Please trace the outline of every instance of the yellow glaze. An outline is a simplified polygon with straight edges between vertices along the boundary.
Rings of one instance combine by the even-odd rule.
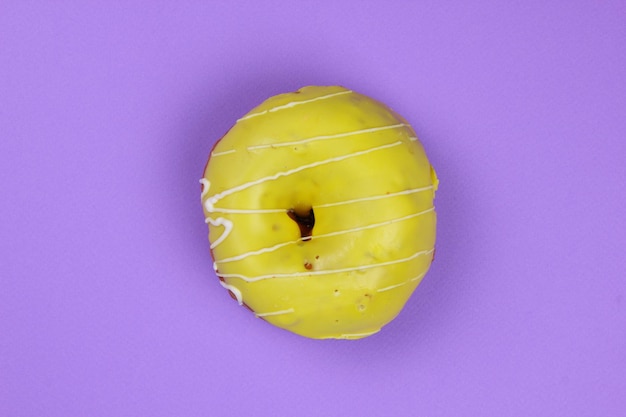
[[[305,337],[356,339],[376,333],[398,314],[429,268],[434,252],[436,221],[433,202],[438,180],[415,133],[405,120],[381,103],[358,93],[335,87],[306,87],[296,92],[272,97],[241,118],[214,148],[202,180],[202,198],[217,275],[233,297],[270,323]],[[290,209],[301,214],[313,209],[315,220],[311,237],[303,237],[298,223],[287,214]]]

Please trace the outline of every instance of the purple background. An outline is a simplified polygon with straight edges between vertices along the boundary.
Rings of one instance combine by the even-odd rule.
[[[50,2],[2,1],[0,13],[0,416],[409,416],[626,416],[626,161],[626,6],[623,1],[519,2],[380,2],[319,1],[263,4],[259,2],[81,1]],[[236,120],[266,97],[312,84],[340,84],[384,101],[412,122],[442,180],[436,201],[439,218],[436,262],[400,316],[379,334],[359,341],[314,341],[268,326],[232,301],[213,274],[197,184],[212,145]]]

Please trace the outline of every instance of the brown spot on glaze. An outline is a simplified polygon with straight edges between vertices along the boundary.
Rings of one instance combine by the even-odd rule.
[[[305,269],[310,270],[314,267],[313,266],[310,262],[305,262],[304,265]]]

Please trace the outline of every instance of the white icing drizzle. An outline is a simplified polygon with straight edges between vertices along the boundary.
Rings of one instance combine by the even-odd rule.
[[[407,281],[408,282],[404,282],[397,284],[396,284],[386,287],[378,289],[377,292],[383,292],[400,287],[405,285],[409,282]]]
[[[234,286],[232,285],[226,284],[225,282],[221,281],[220,282],[220,283],[223,287],[231,292],[235,297],[239,305],[243,305],[243,298],[240,290]]]
[[[255,313],[255,316],[258,318],[270,316],[280,315],[292,313],[294,312],[294,311],[293,307],[288,309],[275,311],[263,313]]]
[[[203,186],[201,194],[201,199],[205,198],[203,197],[208,193],[210,186],[210,182],[205,178],[203,178],[198,181],[203,185]]]
[[[400,287],[405,285],[409,283],[409,282],[413,282],[418,280],[422,278],[425,274],[426,273],[423,273],[419,275],[401,283],[378,289],[377,292],[383,292]]]
[[[227,196],[265,182],[275,180],[281,177],[288,176],[301,171],[330,163],[337,162],[354,157],[389,148],[401,145],[402,141],[395,142],[348,154],[335,157],[301,166],[284,172],[279,172],[273,175],[245,183],[212,196],[206,199],[204,203],[204,207],[208,213],[216,212],[215,204],[221,199]],[[225,230],[219,238],[211,244],[210,248],[213,249],[225,240],[231,232],[233,227],[233,222],[222,217],[215,218],[207,217],[205,221],[215,226],[224,226]],[[204,179],[200,180],[205,186],[201,196],[205,195],[208,191],[210,187],[210,181]],[[221,209],[223,213],[228,213],[227,209]]]
[[[409,137],[409,140],[412,141],[417,141],[418,139],[417,137],[413,136]]]
[[[225,240],[231,232],[233,228],[233,222],[222,217],[215,219],[208,217],[204,221],[214,226],[223,226],[224,228],[222,235],[210,245],[210,248],[213,249]]]
[[[376,330],[371,332],[357,333],[343,334],[338,338],[343,339],[359,338],[371,335],[379,332],[381,330],[379,329]]]
[[[213,249],[225,240],[229,236],[232,231],[234,225],[233,222],[223,217],[219,217],[216,219],[209,217],[205,217],[205,222],[214,226],[223,226],[224,230],[220,237],[213,242],[210,246],[210,249]],[[211,184],[205,177],[199,180],[204,185],[203,190],[201,194],[201,199],[208,193],[210,188]],[[213,266],[217,274],[218,269],[216,261]],[[205,208],[210,212],[215,211],[208,208],[205,201]]]
[[[409,282],[413,282],[419,280],[424,277],[425,273],[423,273],[415,277],[410,279]]]
[[[257,113],[249,114],[237,120],[238,122],[259,116],[274,112],[304,104],[326,99],[338,96],[352,93],[352,90],[347,90],[316,97],[311,99],[300,101],[295,101],[266,110]]]
[[[403,195],[411,194],[433,189],[433,185],[429,186],[423,187],[407,190],[375,196],[366,197],[338,202],[316,205],[315,208],[324,208],[366,201],[370,201],[393,197]]]
[[[316,209],[344,205],[366,201],[370,201],[388,198],[390,198],[401,195],[406,195],[425,191],[433,189],[433,185],[429,186],[412,189],[386,194],[355,199],[317,205],[313,208]],[[219,213],[242,214],[254,214],[277,213],[283,213],[287,210],[283,208],[277,209],[239,209],[219,208],[213,207],[212,212]],[[203,195],[207,193],[204,191]]]
[[[282,147],[305,144],[306,143],[317,141],[332,139],[350,136],[387,130],[395,129],[408,126],[405,124],[396,124],[392,125],[356,130],[348,132],[330,135],[320,135],[297,141],[257,145],[248,147],[247,150],[253,150]]]
[[[233,149],[229,150],[228,150],[220,152],[213,152],[211,153],[211,157],[215,157],[224,155],[234,153],[237,151]]]
[[[215,209],[214,205],[220,200],[227,196],[265,182],[275,180],[281,177],[288,176],[301,171],[323,165],[344,160],[385,149],[397,146],[402,144],[401,140],[395,142],[364,150],[319,161],[301,166],[287,171],[281,172],[249,182],[240,185],[224,191],[208,198],[205,202],[205,209],[209,212],[213,212]]]
[[[402,263],[411,261],[418,257],[432,253],[434,249],[419,251],[408,257],[395,260],[360,266],[343,268],[331,270],[326,270],[302,272],[275,274],[262,275],[251,277],[240,274],[216,274],[223,278],[238,278],[248,282],[254,282],[266,279],[277,278],[290,278],[306,276],[313,276],[356,271],[359,271]]]
[[[278,213],[284,213],[288,210],[284,209],[237,209],[221,208],[217,208],[213,207],[211,212],[218,213],[241,214],[255,214]]]
[[[423,215],[430,212],[434,211],[434,207],[432,207],[423,211],[398,218],[392,219],[384,222],[376,223],[370,225],[357,227],[313,236],[312,238],[316,240],[318,239],[352,233],[353,232],[375,228],[403,221]],[[247,252],[233,257],[223,259],[218,262],[221,264],[241,260],[251,256],[272,252],[285,246],[296,244],[302,241],[302,237],[300,239],[277,244],[271,247]]]

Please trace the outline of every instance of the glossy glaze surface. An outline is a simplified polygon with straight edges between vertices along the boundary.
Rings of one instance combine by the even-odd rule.
[[[305,87],[297,92],[272,97],[241,118],[213,149],[203,178],[201,197],[209,229],[209,234],[216,272],[223,284],[239,302],[270,323],[306,337],[356,339],[376,333],[397,315],[429,268],[434,252],[436,220],[433,202],[438,180],[415,133],[404,119],[379,102],[341,87]]]

